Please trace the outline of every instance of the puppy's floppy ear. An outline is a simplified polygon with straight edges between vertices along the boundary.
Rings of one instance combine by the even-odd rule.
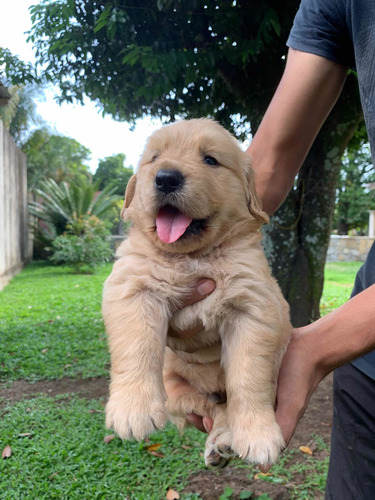
[[[125,198],[123,206],[121,212],[121,218],[124,219],[125,217],[125,212],[126,210],[130,205],[133,199],[135,191],[136,185],[136,174],[134,174],[130,179],[128,182],[125,193]]]
[[[255,174],[253,170],[249,164],[247,171],[247,196],[248,208],[250,212],[254,217],[254,218],[260,222],[260,224],[267,223],[269,222],[269,216],[264,212],[262,208],[262,204],[258,195],[255,188]]]

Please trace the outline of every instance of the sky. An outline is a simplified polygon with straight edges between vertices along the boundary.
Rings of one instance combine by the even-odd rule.
[[[67,104],[58,105],[54,99],[55,91],[51,88],[45,92],[44,99],[37,103],[37,112],[54,134],[58,133],[73,138],[91,151],[90,171],[95,172],[100,159],[120,153],[126,154],[125,166],[136,166],[145,144],[146,140],[153,131],[160,127],[160,121],[148,119],[139,120],[134,131],[130,131],[129,124],[115,121],[109,116],[102,117],[101,112],[94,103],[86,98],[84,105],[76,104]],[[22,60],[26,62],[35,62],[32,45],[26,42],[27,37],[26,32],[30,29],[31,25],[28,7],[39,2],[37,0],[10,0],[2,3],[0,14],[0,46],[8,49]]]

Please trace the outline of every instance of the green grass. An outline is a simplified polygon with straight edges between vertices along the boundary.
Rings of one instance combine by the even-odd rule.
[[[362,263],[358,262],[335,262],[331,263],[327,263],[325,267],[325,277],[324,288],[320,306],[321,315],[324,315],[340,306],[349,299],[353,287],[356,274]]]
[[[206,436],[194,429],[187,430],[183,436],[170,426],[163,431],[152,435],[149,443],[123,442],[117,437],[106,445],[103,438],[110,433],[104,427],[103,406],[97,401],[82,400],[74,396],[61,396],[53,399],[42,397],[18,403],[0,412],[0,451],[8,444],[12,450],[12,457],[0,461],[0,498],[5,500],[42,499],[92,500],[97,499],[163,499],[169,486],[180,491],[186,483],[191,470],[200,470],[204,464],[201,454]],[[145,447],[153,443],[162,445],[156,450],[163,457],[153,456]],[[32,435],[22,437],[24,433]]]
[[[101,299],[103,282],[110,272],[112,265],[105,265],[95,275],[74,275],[67,268],[50,266],[43,264],[32,264],[15,277],[11,282],[0,294],[0,330],[1,342],[0,365],[0,381],[20,379],[34,380],[46,378],[51,379],[65,376],[78,376],[87,377],[107,374],[108,352],[101,312]]]
[[[193,428],[182,436],[171,426],[151,437],[150,442],[162,444],[158,451],[163,457],[152,456],[144,445],[133,442],[123,442],[117,438],[107,444],[102,440],[109,432],[104,428],[103,402],[80,399],[72,394],[53,398],[40,397],[11,405],[0,412],[0,453],[7,444],[12,447],[12,457],[0,462],[0,499],[65,499],[69,500],[104,499],[163,499],[169,487],[181,492],[191,472],[204,468],[202,453],[205,437]],[[111,265],[104,266],[95,275],[73,275],[65,268],[34,263],[21,272],[0,294],[0,378],[4,383],[21,378],[31,380],[60,378],[64,376],[94,377],[108,374],[109,357],[100,309],[103,282],[111,270]],[[306,457],[296,450],[290,450],[283,455],[264,480],[289,485],[291,497],[297,500],[308,499],[319,493],[323,495],[329,458]],[[348,300],[359,263],[331,263],[326,266],[326,277],[322,303],[323,315]],[[183,500],[200,499],[198,494],[180,495]],[[228,487],[223,493],[223,498],[232,498]],[[259,471],[246,466],[252,476]],[[238,461],[236,466],[245,467]]]

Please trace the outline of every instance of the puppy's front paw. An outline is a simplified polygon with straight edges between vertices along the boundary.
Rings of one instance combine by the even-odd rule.
[[[142,440],[156,430],[164,427],[167,420],[167,414],[164,403],[162,398],[156,398],[150,401],[145,400],[138,395],[138,397],[131,397],[126,393],[122,394],[112,394],[106,406],[106,426],[113,429],[123,439],[133,439]]]
[[[249,419],[243,419],[241,425],[237,424],[233,430],[233,438],[232,443],[233,449],[239,457],[248,462],[263,465],[271,464],[275,462],[280,453],[285,448],[285,442],[280,429],[275,420],[267,423],[255,421],[249,422]]]
[[[205,451],[205,461],[207,467],[224,468],[235,455],[232,449],[232,434],[230,430],[224,426],[211,432],[206,440]]]

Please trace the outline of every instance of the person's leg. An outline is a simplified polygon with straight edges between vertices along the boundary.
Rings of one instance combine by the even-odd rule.
[[[334,403],[332,430],[330,463],[326,491],[326,500],[375,500],[375,381],[353,366],[349,364],[336,370],[334,374],[333,405]]]

